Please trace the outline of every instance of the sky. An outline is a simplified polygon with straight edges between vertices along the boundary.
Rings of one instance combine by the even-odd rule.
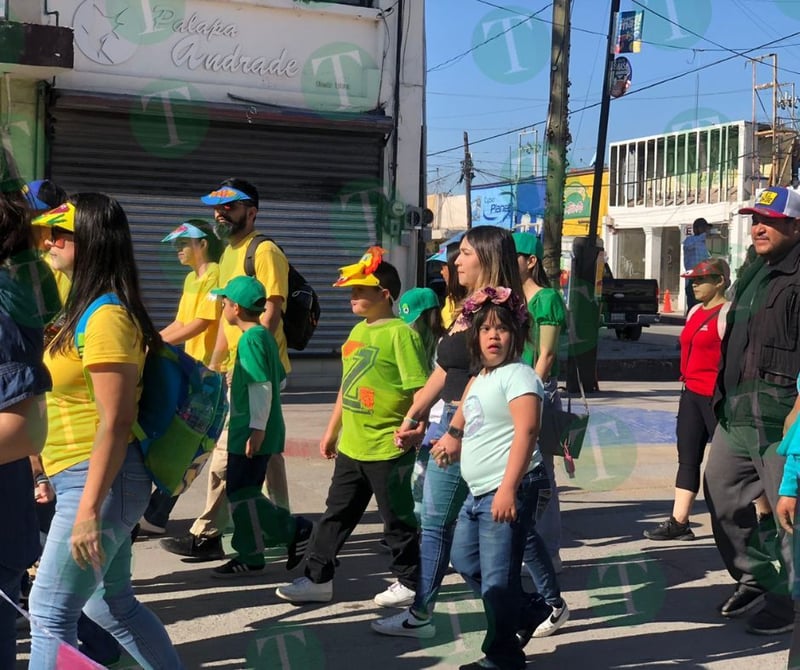
[[[458,183],[463,155],[463,131],[468,131],[476,176],[472,184],[490,183],[533,173],[536,148],[543,142],[548,100],[552,3],[545,0],[426,0],[428,193],[463,193],[463,185]],[[634,70],[630,87],[623,97],[611,101],[608,142],[647,136],[721,122],[753,119],[753,58],[777,53],[781,91],[791,98],[791,83],[798,85],[794,95],[800,97],[800,0],[621,0],[621,11],[644,11],[641,53],[626,54]],[[590,167],[595,153],[610,0],[572,0],[569,121],[572,142],[566,154],[570,168]],[[771,90],[764,90],[755,98],[757,121],[772,119]],[[771,59],[755,67],[756,83],[772,82]],[[779,113],[788,120],[791,113],[788,109]],[[529,127],[522,135],[516,129]]]

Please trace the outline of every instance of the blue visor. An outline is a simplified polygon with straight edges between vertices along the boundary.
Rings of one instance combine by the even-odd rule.
[[[203,203],[210,206],[216,206],[232,202],[243,200],[252,200],[252,197],[237,189],[225,186],[199,198]]]
[[[27,183],[22,190],[32,210],[43,210],[47,211],[57,206],[62,203],[48,203],[42,200],[38,196],[41,186],[49,180],[38,180]]]
[[[179,238],[198,239],[206,237],[206,233],[195,226],[187,222],[184,222],[177,228],[160,241],[165,242],[169,242]]]

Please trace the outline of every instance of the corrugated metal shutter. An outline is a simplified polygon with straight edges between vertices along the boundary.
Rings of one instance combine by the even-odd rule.
[[[182,220],[190,217],[211,218],[211,212],[197,200],[227,176],[242,176],[258,186],[261,198],[257,229],[273,238],[283,247],[293,265],[310,281],[320,295],[323,313],[320,325],[305,354],[335,354],[355,321],[349,309],[349,293],[331,287],[340,266],[351,263],[375,239],[376,208],[356,197],[349,201],[342,195],[376,187],[381,171],[383,136],[380,132],[345,133],[332,130],[249,124],[210,119],[202,142],[185,155],[155,156],[142,148],[143,127],[138,123],[136,135],[132,132],[130,114],[73,108],[62,100],[50,110],[52,120],[50,177],[69,191],[103,191],[117,198],[128,214],[147,307],[159,327],[173,319],[186,270],[177,263],[173,249],[159,241]]]

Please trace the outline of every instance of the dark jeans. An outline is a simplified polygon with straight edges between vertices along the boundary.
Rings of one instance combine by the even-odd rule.
[[[774,558],[765,541],[760,535],[753,501],[765,492],[773,511],[776,507],[785,458],[776,454],[777,444],[760,445],[758,429],[747,426],[725,427],[719,423],[714,433],[710,452],[704,475],[705,500],[709,508],[715,542],[725,565],[732,578],[741,585],[766,592],[767,601],[764,608],[783,618],[791,619],[793,610],[788,589],[793,580],[792,538],[782,531],[779,556],[781,569],[776,571],[772,562]]]
[[[229,502],[234,529],[232,540],[232,545],[241,561],[252,566],[265,566],[264,549],[285,544],[291,543],[295,533],[295,519],[287,510],[272,503],[262,492],[270,455],[258,455],[251,458],[238,454],[228,453],[226,493]]]
[[[529,527],[541,492],[549,492],[550,483],[545,469],[540,465],[523,477],[516,494],[516,520],[511,523],[494,522],[491,510],[496,490],[478,497],[469,494],[460,512],[456,526],[451,555],[452,564],[473,591],[482,598],[488,627],[481,649],[488,660],[504,670],[518,670],[525,667],[525,655],[516,638],[516,631],[533,625],[534,609],[538,610],[539,596],[524,594],[521,586],[520,573]]]
[[[337,456],[324,512],[316,528],[307,551],[306,576],[315,583],[324,583],[332,580],[335,572],[334,561],[344,543],[358,524],[373,494],[384,523],[385,539],[391,551],[391,571],[402,584],[413,591],[417,588],[419,568],[419,548],[410,481],[416,453],[412,450],[393,460],[372,462],[355,460],[339,452]]]
[[[178,500],[178,496],[171,496],[156,488],[151,495],[148,505],[143,516],[150,523],[161,528],[165,528],[171,513]]]
[[[0,668],[14,668],[16,659],[16,623],[17,611],[4,600],[0,598]],[[25,569],[11,569],[0,565],[0,589],[16,604],[19,600],[21,579]]]
[[[711,406],[711,398],[693,392],[686,388],[681,392],[676,427],[677,447],[679,464],[676,479],[676,487],[696,493],[699,491],[701,466],[708,441],[713,434],[716,426],[716,418]]]

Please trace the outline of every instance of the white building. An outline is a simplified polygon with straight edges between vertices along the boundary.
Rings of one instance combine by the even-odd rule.
[[[750,217],[737,215],[738,209],[751,202],[757,189],[766,185],[769,176],[770,148],[767,141],[757,142],[759,156],[753,155],[754,135],[751,122],[740,121],[612,143],[610,147],[610,186],[608,216],[606,223],[605,248],[609,264],[617,277],[658,279],[662,297],[667,288],[671,294],[673,308],[677,311],[685,306],[684,281],[678,276],[684,271],[682,242],[692,231],[692,222],[698,218],[706,218],[718,234],[709,236],[707,245],[712,255],[726,257],[734,271],[741,265],[750,242]],[[784,179],[790,175],[790,168],[781,173]]]
[[[418,0],[346,0],[319,2],[295,0],[8,0],[8,19],[19,25],[72,28],[74,59],[14,68],[14,56],[0,51],[7,75],[0,107],[5,117],[29,127],[27,134],[15,138],[14,150],[25,179],[49,177],[70,191],[104,191],[118,198],[129,214],[148,307],[160,326],[172,317],[178,301],[183,271],[169,248],[158,241],[184,218],[211,216],[197,199],[227,177],[240,176],[258,186],[262,201],[256,226],[282,245],[291,261],[319,291],[324,314],[308,351],[294,357],[294,385],[306,374],[310,384],[318,384],[337,364],[338,350],[353,322],[346,292],[330,288],[339,267],[354,262],[368,245],[378,242],[390,251],[389,260],[399,268],[405,288],[414,284],[416,245],[401,214],[405,205],[422,206],[424,102],[424,1]]]

